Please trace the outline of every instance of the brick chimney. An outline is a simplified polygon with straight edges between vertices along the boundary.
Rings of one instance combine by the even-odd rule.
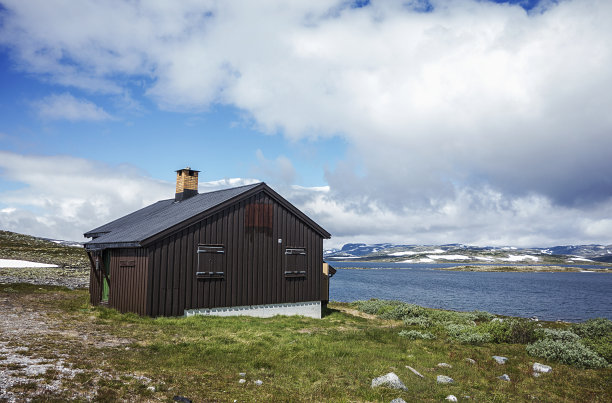
[[[176,185],[175,201],[181,201],[189,198],[198,194],[198,173],[201,171],[193,170],[189,167],[176,171],[177,174]]]

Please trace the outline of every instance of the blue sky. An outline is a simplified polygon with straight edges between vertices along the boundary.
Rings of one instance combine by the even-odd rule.
[[[188,165],[201,171],[201,191],[264,180],[335,235],[328,247],[348,242],[438,243],[457,242],[486,245],[544,246],[567,243],[612,243],[612,166],[608,150],[612,148],[612,96],[610,2],[601,0],[529,1],[444,0],[396,2],[299,1],[163,3],[113,1],[68,3],[0,0],[0,228],[35,235],[80,240],[82,232],[159,199],[172,197],[175,170]]]

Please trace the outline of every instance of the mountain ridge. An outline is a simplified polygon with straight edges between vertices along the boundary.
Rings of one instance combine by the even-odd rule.
[[[340,261],[344,260],[357,261],[380,261],[414,263],[451,262],[510,263],[515,262],[541,264],[565,264],[569,263],[594,264],[612,263],[612,245],[587,244],[583,245],[565,245],[537,248],[522,248],[510,246],[501,247],[465,245],[458,243],[435,245],[423,245],[380,243],[373,244],[357,243],[347,243],[339,249],[329,249],[324,251],[324,259],[332,261]]]

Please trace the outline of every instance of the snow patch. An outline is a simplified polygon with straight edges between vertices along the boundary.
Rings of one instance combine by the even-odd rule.
[[[508,257],[506,258],[500,258],[500,260],[512,262],[523,261],[528,260],[535,261],[533,262],[539,261],[539,258],[535,256],[529,255],[508,255]]]
[[[48,264],[33,262],[21,260],[5,259],[0,259],[0,268],[40,268],[59,267],[53,264]]]
[[[578,257],[574,257],[569,259],[566,261],[568,262],[580,261],[593,262],[593,260],[585,258]]]

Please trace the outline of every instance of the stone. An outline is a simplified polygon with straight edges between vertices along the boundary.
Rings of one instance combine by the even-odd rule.
[[[470,358],[466,358],[465,361],[471,364],[476,364],[476,361],[475,360]]]
[[[238,374],[240,375],[239,376],[242,378],[246,377],[246,373],[242,372]]]
[[[254,381],[255,384],[260,386],[261,385],[263,384],[263,381],[259,380]]]
[[[239,383],[242,384],[246,383],[246,380],[242,378],[242,379],[239,380]]]
[[[406,403],[406,401],[404,399],[400,398],[395,398],[397,399],[393,399],[390,403]]]
[[[395,373],[391,372],[387,374],[379,377],[372,380],[371,386],[372,388],[382,386],[388,387],[393,389],[397,389],[406,390],[406,387]]]
[[[452,368],[452,365],[442,362],[444,363],[439,363],[438,362],[437,367],[444,368]]]
[[[494,318],[490,321],[493,322],[498,322],[502,323],[504,320],[501,318],[496,318],[498,317]]]
[[[506,374],[502,374],[504,375],[498,377],[498,379],[500,379],[504,381],[508,381],[508,382],[510,381],[510,377]]]
[[[148,386],[147,389],[148,390],[151,392],[155,392],[156,390],[154,386]]]
[[[188,398],[181,396],[174,396],[173,399],[174,401],[182,403],[192,403],[192,400]]]
[[[534,373],[548,373],[552,371],[552,367],[542,364],[535,362],[537,363],[534,363],[532,368],[533,368]]]
[[[499,356],[492,356],[492,357],[497,363],[502,365],[505,364],[508,359],[507,357]]]
[[[437,378],[437,383],[447,384],[450,383],[454,383],[454,380],[450,377],[443,375],[438,375]]]
[[[534,372],[532,373],[533,377],[538,377],[542,374],[538,372]]]
[[[451,402],[457,402],[458,400],[456,396],[452,395],[449,395],[444,399]]]

